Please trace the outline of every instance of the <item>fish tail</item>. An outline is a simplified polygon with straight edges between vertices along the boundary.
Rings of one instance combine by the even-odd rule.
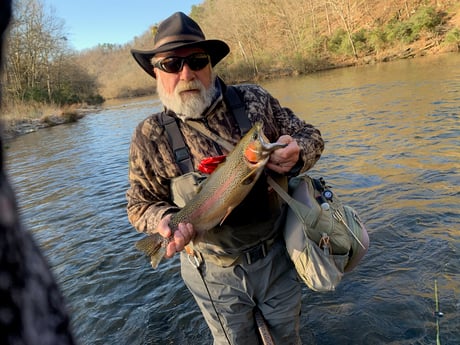
[[[166,252],[166,247],[162,245],[156,253],[150,256],[151,264],[152,268],[155,269],[156,269],[164,256]]]
[[[157,233],[147,236],[140,240],[136,244],[136,248],[143,252],[151,258],[151,263],[153,268],[156,269],[161,261],[166,251],[166,242],[167,240]]]

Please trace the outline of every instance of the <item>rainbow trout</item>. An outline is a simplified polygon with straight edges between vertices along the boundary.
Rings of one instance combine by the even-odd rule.
[[[262,130],[262,123],[258,122],[253,127],[239,142],[229,155],[203,183],[198,193],[178,212],[172,215],[169,225],[173,233],[177,228],[179,223],[192,223],[197,235],[193,241],[199,241],[199,235],[223,223],[226,218],[244,199],[256,183],[269,159],[270,154],[275,150],[286,146],[286,144],[276,143],[269,143]],[[136,244],[136,248],[150,256],[152,267],[156,269],[165,253],[166,247],[170,240],[163,237],[157,232],[140,240]]]

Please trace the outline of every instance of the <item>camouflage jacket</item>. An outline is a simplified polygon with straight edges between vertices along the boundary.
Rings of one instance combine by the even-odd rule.
[[[170,190],[170,179],[181,175],[181,171],[175,160],[166,134],[157,114],[153,114],[139,124],[134,132],[131,143],[129,161],[129,177],[130,187],[127,192],[127,211],[130,222],[139,232],[154,233],[158,223],[167,213],[177,210],[171,199]],[[247,84],[236,86],[246,105],[249,120],[253,123],[263,121],[265,134],[270,142],[274,142],[282,135],[291,135],[301,148],[299,173],[310,169],[320,157],[325,145],[319,131],[296,116],[290,109],[281,107],[278,101],[260,86]],[[225,222],[232,234],[230,239],[225,239],[223,227],[219,227],[219,235],[214,238],[208,236],[207,240],[222,248],[225,253],[230,254],[237,247],[246,248],[267,237],[273,236],[274,221],[273,217],[280,214],[272,214],[264,200],[270,195],[260,195],[268,190],[265,179],[261,178],[254,189],[240,206],[235,209]],[[201,121],[211,130],[226,140],[236,145],[241,137],[240,129],[221,95],[209,109]],[[203,158],[227,153],[224,149],[187,124],[187,121],[178,121],[179,128],[189,149],[195,170]],[[250,226],[257,223],[267,223],[261,227]],[[225,91],[226,86],[221,82],[221,87]],[[176,116],[171,111],[170,116]],[[237,227],[241,231],[234,231]]]

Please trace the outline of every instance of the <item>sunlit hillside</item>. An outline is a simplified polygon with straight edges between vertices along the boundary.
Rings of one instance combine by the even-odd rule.
[[[391,0],[387,1],[365,0],[333,0],[323,1],[301,0],[286,0],[282,1],[264,0],[247,1],[243,0],[206,0],[200,6],[193,6],[191,16],[197,20],[209,38],[220,38],[231,46],[231,54],[219,64],[219,73],[229,82],[252,80],[283,75],[292,75],[308,73],[318,70],[360,63],[376,63],[402,58],[409,58],[448,51],[458,51],[460,44],[459,1],[443,0]],[[89,72],[97,77],[101,94],[107,99],[121,97],[133,97],[154,92],[154,80],[141,70],[131,57],[130,48],[147,49],[153,47],[153,34],[156,22],[123,46],[103,45],[79,53],[78,60]]]

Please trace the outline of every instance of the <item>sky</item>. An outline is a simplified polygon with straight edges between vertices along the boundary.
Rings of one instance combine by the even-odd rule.
[[[187,14],[191,12],[192,5],[200,5],[204,0],[76,0],[41,0],[47,10],[52,9],[56,17],[64,21],[65,31],[70,47],[77,50],[92,48],[102,43],[124,44],[130,41],[136,36],[140,36],[146,32],[151,25],[158,23],[178,10]]]

